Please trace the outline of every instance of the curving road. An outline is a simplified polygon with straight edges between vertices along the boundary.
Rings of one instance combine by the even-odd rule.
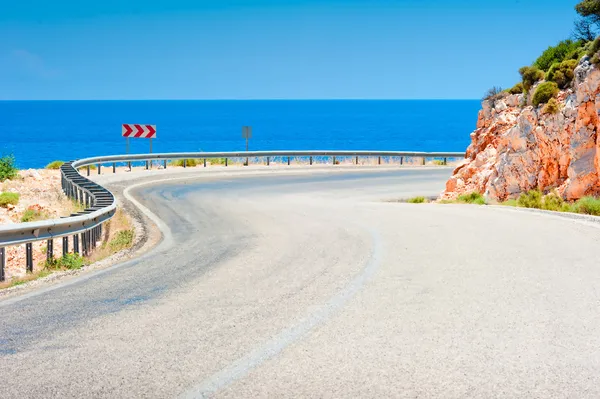
[[[70,397],[428,397],[451,398],[474,397],[600,397],[600,263],[597,258],[600,232],[598,223],[499,208],[449,205],[415,205],[385,201],[420,194],[435,195],[442,189],[450,169],[349,170],[332,168],[309,174],[301,169],[239,172],[174,174],[168,171],[126,175],[128,184],[160,179],[164,181],[132,189],[133,196],[160,219],[166,240],[147,256],[26,295],[0,301],[0,396],[10,398]],[[105,178],[110,189],[125,184]]]

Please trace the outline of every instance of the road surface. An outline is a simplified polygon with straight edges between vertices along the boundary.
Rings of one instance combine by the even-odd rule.
[[[393,203],[390,199],[440,192],[450,170],[441,169],[325,172],[312,175],[277,172],[240,178],[233,174],[197,179],[191,174],[131,190],[134,197],[164,222],[166,240],[146,257],[28,295],[0,301],[0,396],[8,398],[73,397],[217,397],[221,398],[280,397],[399,397],[476,398],[505,397],[600,397],[600,265],[598,258],[600,231],[595,223],[492,207]]]

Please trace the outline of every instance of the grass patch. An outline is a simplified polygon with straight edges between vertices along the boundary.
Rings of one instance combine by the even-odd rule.
[[[408,203],[416,204],[425,203],[427,202],[427,199],[423,196],[416,196],[418,197],[414,197],[407,200]]]
[[[60,169],[60,168],[64,163],[64,161],[56,160],[46,165],[45,169],[51,169],[53,170]]]
[[[21,222],[30,222],[42,220],[47,219],[48,217],[47,213],[35,208],[29,207],[31,208],[26,209],[22,216],[21,217]]]
[[[461,203],[472,204],[481,205],[485,205],[486,201],[484,197],[480,193],[476,192],[471,193],[459,195],[456,201],[456,202]]]
[[[432,164],[439,166],[444,166],[447,164],[442,160],[437,160],[437,159],[432,161]]]
[[[19,201],[20,195],[17,193],[8,192],[4,192],[0,194],[0,207],[4,207],[5,208],[9,205],[17,205],[18,201]]]
[[[112,251],[117,252],[124,249],[132,246],[134,237],[134,232],[131,228],[130,230],[125,230],[119,231],[113,239],[108,244],[111,250]]]
[[[84,258],[80,255],[76,253],[68,253],[60,258],[48,260],[46,261],[44,269],[47,271],[52,270],[77,270],[84,266]]]
[[[517,205],[517,200],[515,199],[509,199],[501,203],[500,204],[500,205],[505,206],[509,206],[516,207]]]

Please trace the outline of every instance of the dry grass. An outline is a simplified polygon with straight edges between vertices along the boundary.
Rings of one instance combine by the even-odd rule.
[[[112,219],[104,225],[103,240],[103,244],[98,247],[86,260],[86,263],[93,263],[106,258],[121,250],[129,248],[133,245],[134,239],[134,233],[130,219],[121,209],[118,209]]]

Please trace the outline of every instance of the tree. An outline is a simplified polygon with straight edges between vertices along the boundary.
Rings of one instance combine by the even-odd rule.
[[[588,42],[594,40],[596,36],[596,32],[593,27],[594,23],[588,18],[582,17],[575,21],[573,35],[574,41],[583,41]]]

